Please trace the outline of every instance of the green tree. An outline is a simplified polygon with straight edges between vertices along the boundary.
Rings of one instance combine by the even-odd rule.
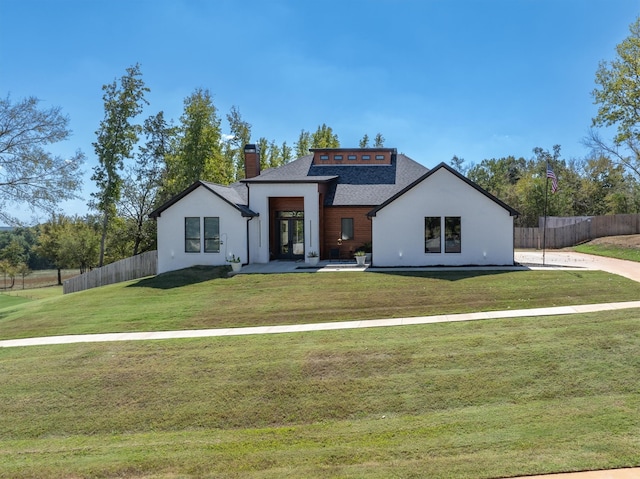
[[[527,161],[523,158],[517,158],[510,156],[505,158],[493,159],[486,159],[467,170],[466,175],[473,181],[514,208],[518,209],[519,203],[515,197],[514,187],[527,171]],[[464,161],[455,156],[452,160],[454,167]]]
[[[26,262],[27,258],[27,253],[23,244],[16,238],[13,238],[10,243],[0,250],[0,259],[8,261],[12,266],[16,266],[20,263]]]
[[[13,238],[10,243],[0,250],[0,271],[4,274],[5,284],[5,288],[14,288],[15,278],[17,274],[27,268],[26,261],[27,255],[23,245],[21,243],[17,238]],[[11,282],[9,286],[7,287],[6,280],[8,276]]]
[[[209,90],[198,88],[184,102],[184,110],[180,120],[176,145],[173,154],[167,158],[167,177],[165,181],[165,186],[171,195],[177,194],[197,180],[201,180],[224,184],[228,184],[234,181],[235,176],[234,167],[230,158],[224,156],[222,143],[221,122],[217,115],[217,109],[214,104]]]
[[[60,233],[60,255],[62,262],[66,268],[79,268],[81,274],[92,268],[98,266],[98,262],[101,254],[101,240],[100,225],[90,217],[85,218],[75,217],[72,222],[63,227]]]
[[[280,149],[282,161],[282,165],[288,163],[293,159],[292,154],[293,151],[291,147],[287,145],[287,141],[284,141],[281,146]]]
[[[631,170],[640,178],[640,68],[639,64],[640,52],[640,16],[630,26],[630,35],[616,46],[617,58],[610,62],[602,61],[597,69],[595,81],[598,86],[593,91],[594,103],[599,105],[597,115],[592,121],[593,127],[610,127],[615,126],[617,132],[614,138],[612,146],[606,144],[597,133],[592,132],[591,136],[587,139],[587,143],[595,149],[605,152],[616,157],[619,162]],[[619,148],[623,148],[622,153]]]
[[[455,170],[464,175],[468,172],[469,168],[464,164],[465,160],[462,158],[457,157],[457,155],[454,155],[450,161],[450,164]]]
[[[111,83],[102,86],[105,116],[96,132],[97,140],[93,144],[98,161],[91,179],[96,182],[98,191],[92,194],[94,200],[91,205],[102,214],[99,266],[103,266],[104,260],[106,238],[110,220],[116,215],[116,205],[120,199],[123,181],[122,174],[126,160],[132,158],[134,147],[138,141],[138,135],[142,126],[131,122],[142,112],[143,105],[148,103],[144,98],[144,94],[149,91],[141,78],[140,66],[137,64],[126,69],[126,74],[120,78],[119,82],[115,80]]]
[[[234,177],[235,181],[244,178],[245,168],[244,147],[251,142],[251,125],[242,118],[239,109],[234,105],[227,115],[227,120],[229,124],[231,138],[226,142],[225,149],[225,154],[229,163],[233,164],[235,173]]]
[[[380,148],[384,147],[385,138],[383,137],[381,133],[377,133],[374,139],[374,145],[372,145],[376,148]]]
[[[294,144],[294,149],[296,157],[298,158],[309,154],[309,149],[312,148],[311,133],[302,129],[297,141]]]
[[[369,136],[366,134],[364,134],[363,138],[360,140],[359,145],[360,148],[368,148],[369,146]]]
[[[66,140],[72,132],[68,129],[69,118],[63,115],[59,107],[44,109],[39,108],[39,100],[33,96],[13,103],[8,96],[0,101],[0,221],[6,224],[19,224],[20,220],[10,213],[9,206],[26,205],[32,212],[43,211],[49,213],[54,212],[60,201],[77,198],[76,192],[81,185],[81,173],[80,168],[84,160],[83,152],[77,151],[73,156],[66,158],[55,156],[45,150],[47,146]]]
[[[583,215],[599,215],[631,213],[636,211],[634,198],[635,182],[632,176],[627,175],[623,166],[615,163],[607,156],[594,156],[585,160],[582,165],[583,171],[580,186],[576,194],[579,199]]]
[[[82,274],[88,269],[97,266],[99,261],[101,236],[100,231],[100,221],[94,217],[70,217],[63,215],[52,216],[49,221],[41,226],[41,230],[35,250],[42,256],[48,258],[54,265],[58,271],[58,284],[61,285],[61,269],[78,268]]]
[[[148,215],[158,203],[163,175],[163,167],[170,152],[170,147],[175,129],[165,122],[163,111],[146,119],[143,125],[143,132],[146,138],[146,142],[140,146],[136,158],[136,162],[127,169],[123,184],[121,200],[118,206],[118,213],[124,219],[132,241],[131,249],[129,253],[134,255],[153,248],[155,241],[155,222],[149,219]]]
[[[40,256],[46,258],[52,263],[57,270],[58,276],[58,285],[62,285],[61,271],[66,265],[62,256],[60,246],[60,241],[62,228],[70,221],[69,218],[63,215],[52,215],[52,218],[47,222],[41,225],[37,245],[32,249]]]
[[[0,262],[0,273],[2,273],[4,278],[4,284],[3,289],[11,289],[15,284],[15,278],[18,272],[18,267],[6,259],[2,259]],[[8,278],[10,283],[7,287],[7,280]]]
[[[340,148],[340,143],[337,134],[334,134],[332,128],[323,123],[322,125],[317,128],[316,132],[311,135],[311,148]]]
[[[17,266],[16,271],[17,275],[20,275],[22,279],[22,288],[24,291],[25,287],[25,277],[29,275],[32,272],[29,267],[26,263],[21,263]]]

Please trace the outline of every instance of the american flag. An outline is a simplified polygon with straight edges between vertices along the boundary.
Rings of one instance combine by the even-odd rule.
[[[558,189],[558,183],[557,178],[550,166],[551,165],[547,164],[547,170],[546,174],[547,178],[551,178],[552,180],[552,193],[555,193]]]

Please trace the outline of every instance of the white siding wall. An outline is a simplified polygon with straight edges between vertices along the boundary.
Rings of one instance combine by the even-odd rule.
[[[513,220],[508,211],[448,171],[444,168],[437,171],[413,188],[382,209],[372,218],[373,242],[373,266],[478,265],[513,265]],[[461,253],[445,253],[442,241],[442,253],[425,253],[424,218],[431,216],[461,216]]]
[[[234,254],[240,257],[243,263],[247,263],[247,240],[246,225],[248,218],[242,217],[240,211],[201,186],[161,213],[157,219],[158,253],[158,273],[175,270],[197,265],[227,265],[226,258]],[[219,253],[204,253],[204,226],[202,222],[203,217],[219,217],[221,244]],[[201,253],[185,253],[185,217],[201,217],[201,223]]]
[[[251,252],[250,263],[268,263],[270,259],[269,254],[269,197],[304,197],[305,262],[309,261],[305,254],[312,250],[319,251],[319,196],[317,184],[313,183],[295,184],[265,184],[251,183],[250,188],[249,208],[254,212],[259,213],[259,217],[252,219],[250,226],[250,240]]]

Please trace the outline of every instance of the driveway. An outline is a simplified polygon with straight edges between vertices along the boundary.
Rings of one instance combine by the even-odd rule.
[[[543,265],[543,251],[525,250],[515,252],[515,261],[523,265],[534,267],[551,267],[555,266],[570,267],[593,270],[601,270],[622,276],[640,282],[640,263],[598,256],[579,253],[570,251],[558,250],[545,251]]]

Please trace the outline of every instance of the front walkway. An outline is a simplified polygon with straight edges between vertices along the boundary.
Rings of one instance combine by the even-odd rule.
[[[575,314],[636,308],[640,308],[640,301],[622,302],[514,310],[494,311],[401,318],[392,318],[320,323],[212,329],[147,332],[113,333],[57,336],[6,340],[0,341],[0,347],[11,347],[98,342],[175,339],[270,334],[294,333],[346,329],[352,329],[414,325],[447,322],[472,321],[491,319]]]

